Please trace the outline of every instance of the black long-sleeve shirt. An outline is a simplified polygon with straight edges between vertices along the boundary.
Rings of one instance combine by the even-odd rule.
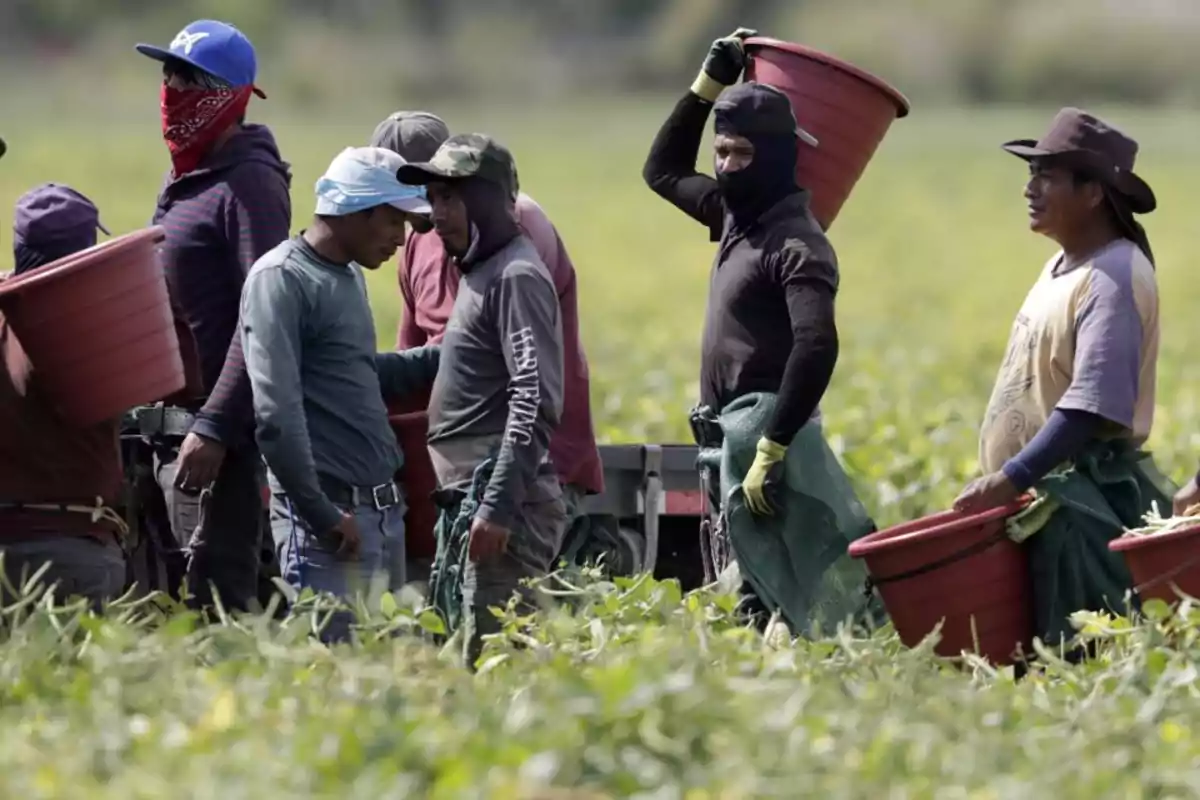
[[[774,416],[763,435],[785,446],[814,414],[832,376],[838,354],[838,337],[833,306],[840,279],[835,252],[808,207],[809,194],[804,190],[789,194],[748,227],[732,225],[716,179],[698,172],[695,167],[704,127],[713,104],[689,92],[677,105],[655,138],[642,174],[650,188],[709,229],[711,240],[720,242],[712,273],[702,344],[701,401],[718,411],[737,397],[754,392],[778,393]]]

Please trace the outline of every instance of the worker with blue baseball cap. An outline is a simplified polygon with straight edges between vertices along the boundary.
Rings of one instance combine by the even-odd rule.
[[[166,49],[143,43],[136,45],[136,50],[146,56],[165,63],[172,59],[182,62],[235,88],[249,87],[260,97],[265,99],[266,95],[254,85],[257,68],[256,52],[248,38],[232,24],[211,20],[197,20],[179,31]]]
[[[251,95],[267,97],[256,85],[257,61],[253,45],[243,33],[230,24],[212,20],[200,20],[190,23],[177,33],[167,48],[141,43],[134,48],[140,53],[163,64],[161,103],[163,134],[171,154],[175,176],[181,176],[196,169],[204,157],[217,146],[233,125],[243,120]]]
[[[143,505],[150,527],[164,533],[159,550],[168,593],[180,597],[184,581],[189,588],[187,599],[194,608],[213,608],[215,592],[224,608],[241,611],[269,602],[272,588],[258,576],[271,573],[270,563],[259,557],[263,533],[261,459],[254,441],[254,421],[237,323],[243,278],[260,257],[287,239],[291,231],[291,171],[269,126],[246,121],[247,106],[256,93],[257,61],[251,41],[233,25],[213,20],[196,20],[182,27],[166,47],[138,44],[136,51],[161,65],[160,103],[162,136],[170,153],[170,170],[155,203],[152,223],[165,232],[159,255],[177,317],[194,339],[202,379],[199,393],[165,399],[165,407],[147,406],[130,410],[141,431],[159,442],[150,474],[161,495]]]

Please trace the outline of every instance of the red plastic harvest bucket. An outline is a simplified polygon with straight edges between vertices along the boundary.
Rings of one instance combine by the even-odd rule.
[[[768,38],[755,37],[745,40],[745,50],[749,58],[744,78],[773,86],[789,96],[798,124],[818,139],[818,147],[799,144],[796,175],[799,185],[811,191],[810,207],[823,229],[829,229],[894,120],[908,116],[910,102],[897,90],[876,76],[826,53],[799,45]]]
[[[396,477],[404,491],[407,505],[405,520],[406,555],[410,558],[433,558],[436,551],[435,529],[438,511],[431,494],[437,487],[436,477],[427,448],[428,420],[426,409],[429,397],[425,396],[412,398],[402,404],[394,403],[389,405],[389,420],[403,455],[404,462]]]
[[[1121,536],[1109,542],[1109,549],[1122,554],[1132,576],[1135,589],[1141,600],[1159,599],[1171,604],[1181,599],[1179,593],[1200,599],[1200,524],[1161,534],[1146,536]]]
[[[164,274],[155,249],[164,238],[162,227],[154,226],[115,238],[15,277],[0,281],[0,307],[39,376],[40,385],[62,415],[81,427],[113,419],[132,407],[158,401],[184,388],[186,379]]]
[[[848,549],[851,557],[864,559],[872,584],[877,587],[901,641],[908,647],[916,646],[942,622],[941,637],[934,652],[951,659],[965,651],[977,653],[997,665],[1011,664],[1021,653],[1030,654],[1033,635],[1033,612],[1028,561],[1023,548],[1006,537],[1004,520],[1022,509],[1027,501],[1023,501],[972,515],[948,511],[879,531],[853,542]]]

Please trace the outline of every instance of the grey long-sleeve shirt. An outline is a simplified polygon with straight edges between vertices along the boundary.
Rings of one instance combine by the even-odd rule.
[[[316,531],[326,531],[339,522],[340,512],[321,489],[318,472],[350,486],[371,487],[390,481],[403,460],[388,420],[385,398],[428,388],[438,370],[439,352],[437,346],[417,348],[400,353],[377,353],[375,331],[362,272],[356,265],[342,265],[325,260],[298,235],[263,255],[247,275],[241,301],[241,335],[252,388],[258,443],[267,465],[301,517]]]
[[[530,240],[521,235],[463,275],[442,343],[441,365],[433,388],[429,410],[431,445],[460,438],[502,436],[495,467],[477,516],[511,529],[543,464],[553,469],[546,457],[550,439],[560,419],[563,399],[563,343],[560,306],[553,282]]]

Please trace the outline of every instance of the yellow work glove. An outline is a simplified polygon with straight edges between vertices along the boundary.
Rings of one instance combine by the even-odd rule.
[[[772,515],[775,511],[773,504],[767,497],[767,487],[781,482],[787,448],[764,437],[758,441],[756,448],[756,457],[743,482],[742,487],[747,507],[756,515]]]
[[[691,87],[692,92],[702,98],[711,102],[715,101],[723,89],[736,83],[741,76],[745,67],[745,58],[743,40],[757,35],[757,30],[740,27],[729,36],[714,40],[704,62]]]

